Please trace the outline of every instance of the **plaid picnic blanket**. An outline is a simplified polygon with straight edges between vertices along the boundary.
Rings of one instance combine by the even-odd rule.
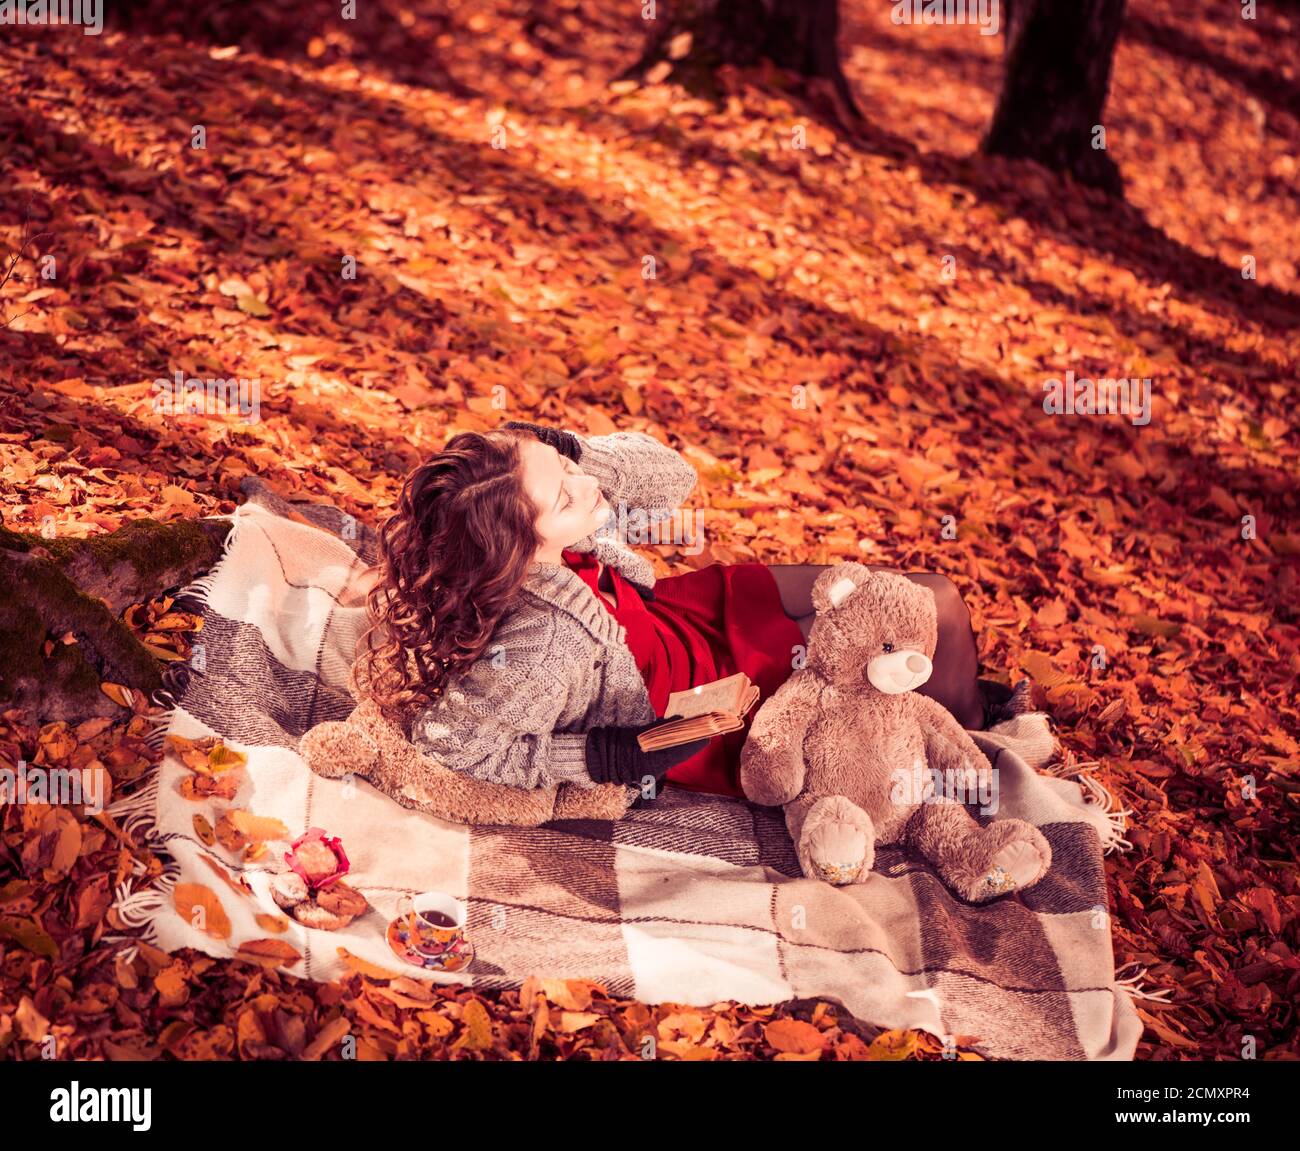
[[[202,604],[203,671],[191,674],[156,735],[214,736],[247,755],[246,777],[233,801],[185,799],[178,788],[190,771],[169,750],[143,788],[109,808],[130,833],[146,839],[164,862],[164,873],[149,883],[142,867],[119,888],[115,905],[128,944],[139,935],[166,951],[190,947],[221,957],[257,951],[277,910],[268,888],[287,842],[250,864],[199,834],[196,813],[215,826],[225,807],[281,820],[294,838],[313,825],[341,838],[352,867],[347,879],[372,907],[340,932],[307,929],[294,921],[275,939],[298,955],[284,970],[321,982],[349,972],[339,950],[399,974],[494,989],[517,988],[530,976],[595,979],[616,996],[700,1006],[731,999],[756,1006],[812,996],[828,999],[867,1023],[955,1037],[990,1058],[1132,1059],[1142,1027],[1128,988],[1115,979],[1102,855],[1121,844],[1122,822],[1090,785],[1039,772],[1057,748],[1044,714],[1030,712],[972,735],[1000,771],[1000,816],[1019,816],[1038,826],[1052,845],[1053,868],[1035,887],[977,907],[952,896],[916,855],[880,846],[869,882],[838,888],[802,877],[780,810],[672,788],[617,821],[556,821],[537,827],[465,826],[404,808],[364,782],[325,779],[312,773],[295,751],[300,736],[319,721],[344,719],[355,705],[347,681],[365,610],[358,579],[376,556],[374,530],[329,506],[287,503],[258,480],[250,479],[220,563],[183,594]],[[476,961],[458,974],[428,973],[395,957],[384,934],[401,895],[427,890],[447,892],[464,902]],[[226,914],[218,932],[197,930],[173,899],[177,883],[206,886]],[[224,881],[212,863],[248,887]]]

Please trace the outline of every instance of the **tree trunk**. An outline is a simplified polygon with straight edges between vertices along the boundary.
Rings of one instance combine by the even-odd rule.
[[[694,93],[716,99],[718,94],[713,76],[717,67],[727,64],[746,69],[766,60],[813,84],[828,85],[843,117],[861,117],[840,64],[837,44],[839,28],[838,0],[660,0],[643,56],[624,74],[624,78],[668,80],[679,83]]]
[[[1067,172],[1080,182],[1117,194],[1123,193],[1119,170],[1106,151],[1094,146],[1094,130],[1100,126],[1109,84],[1114,51],[1124,14],[1125,0],[1015,0],[1003,7],[1007,36],[1003,81],[995,113],[982,145],[985,153],[1033,160],[1053,170]]]
[[[126,607],[182,585],[215,565],[230,523],[218,520],[180,521],[164,525],[148,519],[131,522],[110,535],[76,540],[47,539],[0,529],[0,659],[0,708],[15,707],[38,723],[120,714],[121,708],[100,691],[101,682],[112,682],[151,693],[162,684],[160,664],[119,617]]]

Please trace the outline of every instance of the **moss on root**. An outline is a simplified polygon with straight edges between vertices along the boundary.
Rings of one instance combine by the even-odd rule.
[[[100,682],[108,681],[151,692],[161,685],[161,666],[119,617],[124,608],[189,582],[216,562],[229,525],[218,521],[184,521],[168,524],[138,519],[109,535],[81,540],[46,539],[0,529],[0,650],[0,698],[44,721],[116,714],[120,709],[100,691]],[[70,633],[76,642],[65,644],[62,638]],[[53,643],[49,655],[44,651],[47,640]]]
[[[163,524],[149,518],[129,522],[111,534],[82,539],[41,541],[70,579],[86,590],[107,600],[118,613],[131,604],[191,579],[194,574],[214,566],[229,524],[207,520],[184,520]]]

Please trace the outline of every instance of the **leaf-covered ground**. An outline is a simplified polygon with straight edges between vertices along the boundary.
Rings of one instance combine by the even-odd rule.
[[[893,27],[885,4],[847,3],[841,55],[867,121],[856,135],[815,119],[770,75],[723,75],[720,106],[662,87],[607,86],[641,46],[637,6],[492,0],[456,6],[371,1],[349,25],[331,4],[286,3],[251,26],[235,4],[138,5],[132,26],[89,38],[72,29],[7,29],[0,50],[0,249],[17,250],[29,204],[34,243],[0,297],[0,489],[6,528],[78,536],[107,532],[131,517],[193,517],[231,510],[244,473],[380,518],[407,469],[456,430],[528,417],[600,431],[643,427],[679,446],[699,469],[708,547],[698,556],[661,552],[661,572],[720,561],[824,562],[853,557],[948,573],[967,594],[988,676],[1034,679],[1067,744],[1130,811],[1131,851],[1108,857],[1117,965],[1141,983],[1145,1058],[1295,1058],[1300,907],[1295,818],[1300,785],[1296,373],[1300,350],[1300,85],[1296,9],[1263,4],[1253,22],[1210,0],[1131,0],[1104,126],[1129,199],[1108,203],[1033,168],[974,156],[1001,74],[1001,41],[967,28]],[[0,849],[0,1052],[31,1059],[48,1031],[65,1057],[320,1055],[351,1032],[363,1055],[634,1057],[645,1033],[681,1058],[939,1058],[928,1037],[876,1035],[817,1003],[713,1010],[620,1003],[581,983],[492,995],[390,982],[362,969],[344,983],[320,987],[253,964],[142,949],[133,964],[102,942],[113,885],[150,856],[109,819],[8,806]],[[142,719],[25,729],[11,713],[0,731],[0,759],[103,769],[120,795],[150,762]],[[1044,380],[1075,377],[1151,377],[1151,419],[1044,413]],[[260,419],[154,412],[154,379],[185,376],[257,379]],[[161,651],[185,652],[185,627],[155,603],[130,614]]]

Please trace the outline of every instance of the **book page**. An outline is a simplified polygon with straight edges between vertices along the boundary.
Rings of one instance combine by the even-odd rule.
[[[742,671],[730,676],[686,690],[670,693],[663,718],[678,717],[691,717],[715,711],[736,713],[740,710],[751,683]]]
[[[678,717],[667,721],[652,731],[638,735],[638,744],[644,752],[671,747],[735,730],[742,726],[741,721],[730,713],[709,712],[703,715],[689,718]]]

